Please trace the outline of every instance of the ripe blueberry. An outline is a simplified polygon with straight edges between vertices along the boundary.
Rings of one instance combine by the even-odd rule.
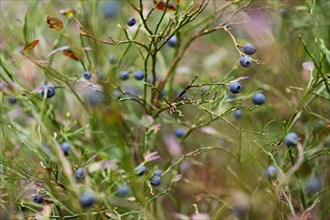
[[[127,21],[127,25],[130,26],[134,26],[136,23],[136,19],[133,17],[129,18]]]
[[[130,191],[130,187],[126,184],[122,184],[118,186],[116,191],[116,195],[119,197],[124,197],[128,195]]]
[[[252,58],[248,56],[241,56],[240,61],[241,66],[246,67],[247,67],[251,66],[252,62]]]
[[[107,19],[109,19],[117,17],[121,10],[122,4],[121,6],[120,1],[112,1],[110,2],[106,2],[106,3],[102,5],[103,12],[103,16]]]
[[[243,46],[243,50],[245,54],[251,55],[255,53],[256,51],[256,49],[254,45],[250,44],[246,44]]]
[[[80,197],[80,202],[81,206],[85,208],[88,207],[92,206],[93,205],[95,201],[95,197],[92,193],[84,192]]]
[[[182,128],[176,128],[175,130],[175,134],[177,138],[182,138],[185,134],[185,130]]]
[[[53,97],[55,95],[55,91],[54,87],[50,86],[43,86],[42,91],[40,94],[41,97],[44,97],[45,92],[46,93],[46,97],[49,98]]]
[[[234,81],[233,83],[232,81],[229,87],[230,91],[235,94],[239,93],[240,91],[241,93],[242,87],[242,86],[240,82]]]
[[[139,176],[141,176],[145,174],[147,170],[146,166],[142,164],[143,165],[140,165],[134,169],[134,173],[138,175]]]
[[[138,70],[134,72],[134,78],[137,80],[143,80],[145,75],[145,74],[142,70]]]
[[[114,55],[112,54],[108,56],[108,60],[110,63],[111,64],[115,64],[117,61],[117,57]]]
[[[84,176],[84,172],[82,168],[81,167],[77,169],[75,175],[76,178],[78,179],[82,179]]]
[[[298,136],[296,133],[290,133],[286,135],[284,139],[285,146],[286,144],[287,146],[288,147],[296,146],[298,142],[299,137]]]
[[[257,93],[253,95],[252,99],[253,103],[257,105],[261,105],[265,103],[266,99],[264,95],[265,94],[259,93]]]
[[[162,176],[163,172],[162,170],[158,169],[157,170],[153,172],[153,176]]]
[[[272,165],[270,165],[270,167],[269,165],[265,171],[264,175],[269,179],[271,180],[276,178],[276,177],[278,173],[278,171],[276,167]]]
[[[83,77],[87,80],[89,80],[91,77],[91,73],[89,71],[85,71],[83,74]]]
[[[33,200],[35,203],[41,204],[43,201],[43,200],[42,196],[38,195],[34,197]]]
[[[67,156],[70,150],[70,148],[71,148],[69,143],[67,142],[65,142],[61,144],[61,149],[65,156]]]
[[[120,79],[125,81],[126,80],[129,78],[129,72],[127,71],[122,71],[121,73],[120,71],[119,77]]]
[[[8,102],[13,105],[17,103],[17,98],[13,96],[9,96],[8,98]]]
[[[159,186],[161,181],[161,177],[156,175],[152,177],[150,181],[150,184],[154,187]]]
[[[169,42],[167,42],[170,47],[175,47],[177,43],[177,37],[178,36],[174,35],[167,41]]]
[[[233,113],[235,118],[238,119],[240,119],[241,118],[243,114],[241,110],[240,109],[236,109]]]
[[[306,188],[306,192],[310,195],[312,195],[320,191],[322,187],[323,186],[322,181],[320,178],[316,177],[312,177],[308,180]]]

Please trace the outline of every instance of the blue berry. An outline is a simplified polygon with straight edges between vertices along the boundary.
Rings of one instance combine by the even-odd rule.
[[[81,167],[77,169],[75,175],[76,178],[80,179],[84,178],[84,172],[82,168]]]
[[[229,87],[230,91],[235,94],[239,93],[240,91],[241,93],[242,87],[242,86],[240,82],[234,81],[233,83],[232,81]]]
[[[85,71],[83,74],[83,77],[87,80],[89,80],[91,77],[91,73],[89,71]]]
[[[118,186],[116,191],[116,195],[119,197],[124,197],[128,195],[130,191],[130,187],[126,184],[122,184]]]
[[[102,5],[103,12],[103,16],[107,19],[109,19],[117,17],[121,10],[122,5],[119,2],[121,1],[112,1],[110,2],[106,2],[106,3]]]
[[[137,80],[143,80],[145,75],[145,74],[142,70],[138,70],[134,72],[134,78]]]
[[[139,176],[141,176],[145,174],[147,170],[146,166],[144,165],[140,165],[134,169],[134,173],[135,173]]]
[[[174,35],[167,41],[169,42],[167,42],[170,47],[175,47],[177,44],[177,37],[178,36]]]
[[[265,174],[264,174],[267,178],[271,180],[276,178],[276,177],[278,173],[278,171],[276,167],[272,165],[270,165],[270,167],[269,165],[265,171]]]
[[[70,148],[71,148],[69,143],[67,142],[65,142],[61,144],[61,149],[65,155],[66,156],[67,156],[70,150]]]
[[[286,135],[284,139],[285,146],[286,144],[287,146],[288,147],[296,146],[298,142],[299,137],[298,136],[296,133],[290,133]]]
[[[253,95],[252,99],[253,103],[257,105],[261,105],[265,103],[266,99],[264,95],[265,94],[259,93],[257,93]]]
[[[241,110],[240,109],[236,109],[233,113],[235,118],[238,119],[240,119],[241,118],[243,114]]]
[[[250,44],[246,44],[243,46],[243,50],[245,54],[251,55],[255,53],[256,51],[256,49],[254,45]]]
[[[88,193],[87,192],[83,193],[80,197],[80,202],[81,206],[85,208],[88,207],[92,206],[94,204],[95,200],[95,196],[91,193]]]
[[[182,128],[176,128],[175,130],[175,134],[177,138],[182,138],[185,134],[185,130]]]
[[[161,181],[161,177],[156,175],[152,177],[150,181],[150,184],[154,187],[159,186]]]
[[[8,98],[8,102],[13,105],[17,103],[17,98],[13,96],[9,96]]]
[[[53,97],[55,95],[55,91],[54,87],[50,86],[43,86],[42,91],[40,94],[41,97],[44,97],[45,92],[47,94],[46,97],[49,98]]]
[[[316,177],[312,177],[308,180],[306,188],[306,192],[310,195],[312,195],[320,191],[323,185],[321,179]]]
[[[112,54],[108,56],[108,60],[110,63],[111,64],[115,64],[117,61],[117,57],[114,55]]]
[[[136,19],[133,17],[129,18],[127,21],[127,25],[130,26],[134,26],[136,23]]]
[[[38,195],[34,197],[33,200],[35,203],[41,204],[43,201],[43,200],[42,196]]]
[[[247,67],[251,66],[252,62],[252,58],[248,56],[241,56],[240,61],[241,66],[246,67]]]
[[[153,172],[153,176],[162,176],[163,172],[162,170],[158,169],[157,170]]]
[[[129,79],[129,72],[127,71],[122,71],[121,73],[120,71],[119,77],[120,79],[125,81],[125,80]]]

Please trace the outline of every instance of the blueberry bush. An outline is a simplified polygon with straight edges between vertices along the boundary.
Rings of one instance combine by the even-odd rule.
[[[0,77],[0,219],[201,219],[330,219],[330,170],[329,166],[330,118],[330,1],[314,0],[287,1],[282,0],[185,0],[39,1],[1,0]]]

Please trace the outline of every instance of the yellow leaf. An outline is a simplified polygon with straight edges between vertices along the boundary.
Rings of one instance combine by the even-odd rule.
[[[63,27],[63,23],[60,19],[51,17],[49,16],[47,16],[47,23],[49,27],[56,30],[56,31],[60,31]]]
[[[39,40],[35,40],[25,46],[23,49],[23,54],[28,55],[33,48],[39,43]]]
[[[156,8],[157,9],[163,11],[164,11],[166,7],[166,11],[173,12],[177,11],[176,10],[176,8],[170,3],[167,4],[167,9],[166,6],[166,1],[162,0],[153,0],[153,3]]]

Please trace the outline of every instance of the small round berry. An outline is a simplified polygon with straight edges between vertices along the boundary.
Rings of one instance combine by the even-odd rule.
[[[267,178],[271,180],[276,178],[276,177],[278,173],[278,171],[276,167],[272,165],[271,165],[267,167],[264,174]]]
[[[251,55],[255,53],[256,51],[256,49],[254,45],[250,44],[246,44],[243,46],[243,50],[245,54]]]
[[[243,114],[241,110],[240,109],[236,109],[233,113],[235,118],[238,119],[240,119],[241,118]]]
[[[38,195],[34,197],[33,200],[35,203],[41,204],[43,201],[43,200],[42,196]]]
[[[114,55],[112,54],[108,56],[108,60],[110,63],[111,64],[115,64],[117,61],[117,57]]]
[[[259,93],[257,93],[253,95],[252,99],[253,103],[257,105],[261,105],[265,103],[266,99],[264,95],[265,94]]]
[[[320,191],[323,185],[322,182],[323,181],[319,178],[315,177],[311,177],[308,181],[307,183],[306,190],[307,194],[312,195]]]
[[[175,134],[177,138],[182,138],[185,134],[185,130],[182,128],[176,128],[175,130]]]
[[[150,184],[154,187],[159,186],[161,181],[161,177],[156,175],[152,177],[150,181]]]
[[[80,202],[81,206],[85,208],[89,207],[93,205],[95,201],[95,197],[92,193],[84,192],[80,197]]]
[[[83,77],[87,80],[89,80],[91,77],[91,73],[89,71],[85,71],[83,74]]]
[[[229,88],[231,92],[231,93],[236,94],[242,91],[242,86],[240,82],[234,81],[235,82],[231,82],[231,83],[229,87]]]
[[[128,195],[130,191],[130,187],[126,184],[122,184],[118,186],[116,191],[116,195],[119,197],[124,197]]]
[[[81,179],[84,178],[84,174],[83,167],[82,169],[81,167],[77,169],[75,175],[75,176],[77,179]]]
[[[69,143],[67,142],[65,142],[61,144],[61,149],[65,156],[67,156],[71,148]]]
[[[8,98],[8,102],[13,105],[17,103],[17,98],[14,96],[9,96]]]
[[[177,44],[177,40],[178,40],[176,35],[174,35],[167,41],[169,42],[167,42],[170,47],[175,47]]]
[[[134,26],[136,23],[136,19],[133,17],[129,18],[127,21],[127,25],[130,26]]]
[[[124,81],[128,79],[129,79],[129,72],[127,71],[122,71],[121,73],[120,71],[119,78]]]
[[[157,170],[153,172],[153,176],[162,176],[163,172],[162,170],[158,169]]]
[[[240,61],[241,66],[246,67],[247,67],[251,66],[252,62],[252,58],[248,56],[241,56]]]
[[[142,70],[138,70],[134,72],[134,78],[137,80],[143,80],[145,76],[145,74]]]
[[[121,10],[122,6],[120,3],[122,1],[109,1],[111,2],[106,2],[106,3],[102,5],[102,9],[104,18],[107,19],[116,18],[119,14]]]
[[[145,174],[147,170],[146,166],[144,165],[140,165],[134,169],[134,173],[138,175],[139,176],[141,176]]]
[[[285,146],[286,144],[287,146],[288,147],[296,146],[298,142],[299,137],[298,136],[296,133],[290,133],[286,135],[284,139]]]
[[[46,93],[46,97],[49,98],[53,97],[55,95],[55,91],[54,87],[50,86],[43,86],[42,91],[40,94],[41,97],[44,97],[45,92]]]

